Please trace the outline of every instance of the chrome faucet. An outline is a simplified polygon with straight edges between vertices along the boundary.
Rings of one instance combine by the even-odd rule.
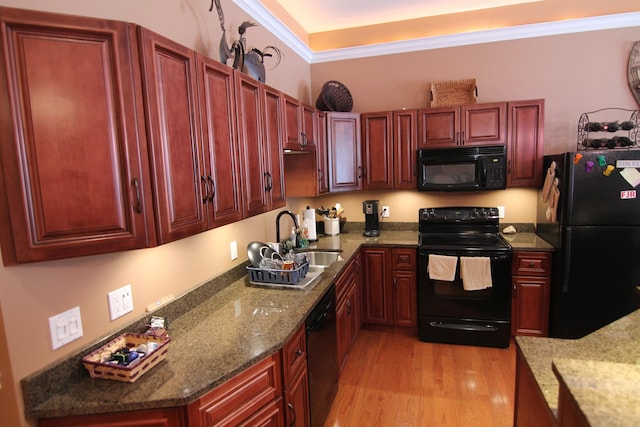
[[[295,215],[291,211],[287,210],[282,210],[284,211],[279,212],[276,218],[276,242],[280,244],[280,219],[283,215],[287,215],[290,216],[293,221],[294,225],[296,229],[296,240],[295,244],[296,248],[298,245],[298,241],[297,230],[299,229],[299,225]]]

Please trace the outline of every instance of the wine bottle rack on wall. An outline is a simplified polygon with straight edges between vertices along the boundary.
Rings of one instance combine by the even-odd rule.
[[[577,145],[577,151],[592,150],[617,149],[623,149],[638,148],[638,141],[640,134],[640,111],[616,108],[608,108],[582,114],[578,122]]]

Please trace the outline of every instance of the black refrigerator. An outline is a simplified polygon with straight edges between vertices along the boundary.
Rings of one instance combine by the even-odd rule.
[[[538,195],[537,232],[541,237],[554,246],[549,325],[549,336],[560,338],[580,338],[639,308],[640,300],[640,149],[571,152],[544,157],[545,183]]]

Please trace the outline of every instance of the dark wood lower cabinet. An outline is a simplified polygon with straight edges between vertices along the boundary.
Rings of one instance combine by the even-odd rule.
[[[183,427],[187,425],[185,418],[184,408],[169,408],[144,411],[140,411],[82,416],[52,418],[40,420],[39,425],[41,427],[138,427],[142,426],[147,427]]]
[[[362,319],[361,312],[362,308],[361,277],[362,271],[360,253],[356,253],[350,261],[341,274],[336,280],[335,284],[337,297],[336,301],[337,342],[339,373],[343,371],[350,352],[360,329]]]
[[[514,418],[514,427],[553,427],[557,426],[556,420],[547,403],[544,396],[537,383],[531,370],[519,348],[516,348],[516,388]]]
[[[536,252],[514,251],[512,265],[512,335],[525,335],[548,336],[550,295],[551,252]]]
[[[281,356],[279,352],[261,361],[212,390],[188,406],[188,426],[193,427],[230,426],[242,425],[262,411],[266,405],[272,406],[275,401],[281,399],[282,391]],[[280,403],[280,413],[283,407]],[[268,423],[264,425],[272,425]]]
[[[307,364],[306,341],[306,329],[304,323],[289,340],[283,349],[284,406],[286,425],[289,427],[308,427],[310,423],[309,382]]]
[[[407,247],[366,247],[362,249],[363,265],[363,323],[409,327],[415,327],[417,323],[416,274],[416,249]]]

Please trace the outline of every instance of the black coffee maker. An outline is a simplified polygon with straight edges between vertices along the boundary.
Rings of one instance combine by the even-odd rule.
[[[363,212],[365,215],[365,229],[362,236],[369,237],[375,237],[379,236],[379,200],[367,200],[363,202]]]

